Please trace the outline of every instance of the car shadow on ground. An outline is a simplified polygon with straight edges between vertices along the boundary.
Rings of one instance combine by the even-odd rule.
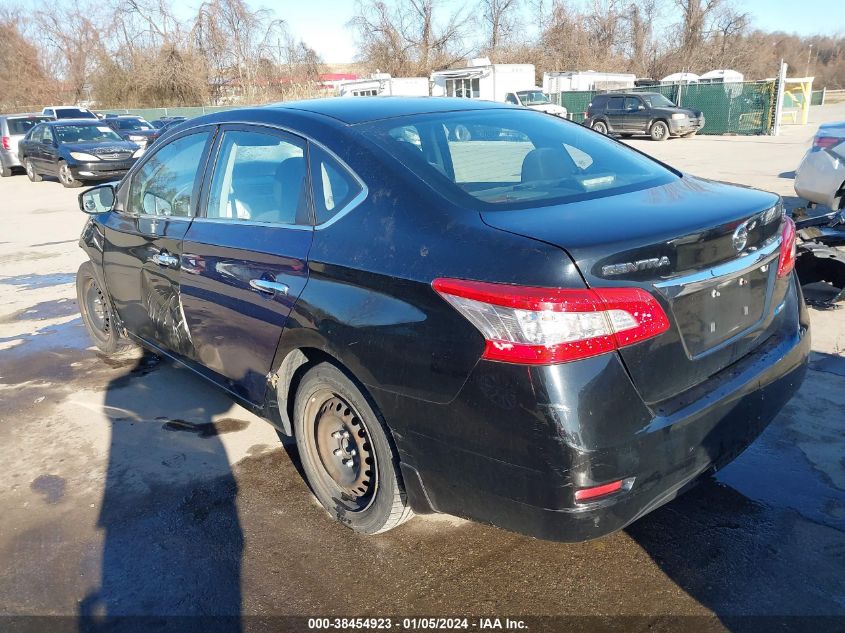
[[[688,492],[625,529],[674,583],[716,615],[727,629],[734,631],[808,630],[840,630],[845,619],[845,477],[841,460],[842,434],[840,418],[830,414],[845,405],[845,357],[814,352],[810,364],[810,371],[801,389],[763,433],[742,455],[715,475],[705,477]]]
[[[120,630],[147,631],[175,625],[179,631],[240,631],[242,554],[244,539],[235,503],[238,489],[220,434],[245,428],[248,421],[216,418],[233,405],[225,395],[146,351],[108,384],[103,407],[112,425],[105,485],[97,524],[104,538],[99,585],[79,603],[80,631],[89,632]]]

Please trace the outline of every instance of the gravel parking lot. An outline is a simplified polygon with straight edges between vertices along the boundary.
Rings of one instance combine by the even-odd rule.
[[[36,184],[19,175],[0,180],[0,456],[8,480],[0,490],[0,615],[99,615],[164,614],[393,616],[401,614],[546,616],[551,615],[638,616],[637,629],[677,630],[676,616],[709,616],[707,626],[741,630],[744,615],[845,616],[845,327],[842,311],[812,312],[814,352],[810,374],[798,395],[750,449],[715,477],[619,533],[596,541],[573,545],[544,542],[449,517],[420,517],[384,535],[366,539],[333,522],[311,497],[293,458],[272,428],[185,369],[147,355],[117,360],[100,357],[89,344],[76,307],[74,277],[83,256],[76,242],[85,218],[76,207],[76,193],[51,180]],[[693,174],[774,190],[796,207],[791,176],[820,120],[845,119],[845,104],[813,108],[811,126],[787,127],[780,137],[700,137],[662,142],[632,139],[632,145]]]

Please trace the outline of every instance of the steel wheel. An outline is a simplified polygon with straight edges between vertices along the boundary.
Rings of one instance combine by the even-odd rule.
[[[91,262],[84,262],[80,267],[77,273],[76,287],[77,291],[77,300],[84,325],[95,345],[103,352],[109,354],[114,354],[132,347],[132,344],[122,337],[118,331],[111,309],[108,297],[99,287]]]
[[[378,484],[375,456],[370,449],[369,437],[365,423],[350,404],[341,396],[330,391],[325,391],[312,396],[306,408],[306,417],[312,421],[313,434],[311,447],[316,453],[322,468],[322,483],[334,491],[347,510],[355,512],[365,510],[373,500]]]
[[[311,490],[321,505],[339,522],[360,533],[377,534],[395,528],[413,515],[405,493],[397,455],[390,431],[370,400],[349,375],[328,362],[320,362],[305,372],[296,390],[293,409],[293,425],[303,472]]]
[[[607,127],[605,123],[601,121],[598,121],[593,124],[592,129],[598,133],[606,135],[608,131]]]

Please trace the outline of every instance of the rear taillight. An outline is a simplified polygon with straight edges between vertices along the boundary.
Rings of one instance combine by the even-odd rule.
[[[11,150],[10,137],[7,136],[3,136],[2,139],[2,146],[4,150]]]
[[[782,232],[782,240],[778,264],[777,275],[780,278],[786,276],[794,269],[796,257],[796,229],[794,221],[791,217],[785,217]]]
[[[814,137],[813,144],[813,149],[829,149],[834,147],[843,141],[843,139],[838,137],[832,137],[818,136]]]
[[[652,294],[637,288],[564,289],[529,287],[474,281],[438,278],[432,284],[433,288],[479,330],[486,340],[484,359],[534,365],[566,362],[596,356],[655,336],[669,329],[669,320]]]

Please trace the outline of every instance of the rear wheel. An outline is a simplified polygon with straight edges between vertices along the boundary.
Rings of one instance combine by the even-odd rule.
[[[42,182],[42,177],[37,172],[34,167],[34,166],[29,158],[24,159],[24,165],[28,178],[33,182]]]
[[[592,129],[598,133],[606,135],[608,131],[607,125],[602,121],[597,121],[592,124]]]
[[[664,121],[657,120],[651,126],[649,132],[651,139],[655,141],[663,141],[667,139],[670,134],[668,126]]]
[[[337,520],[357,532],[375,534],[387,531],[408,520],[413,514],[407,502],[398,467],[398,462],[385,425],[356,385],[344,373],[329,363],[323,362],[315,366],[304,375],[296,394],[294,408],[294,427],[301,462],[310,487],[321,504]]]
[[[89,261],[83,263],[78,270],[76,282],[78,303],[83,322],[95,345],[103,352],[110,355],[119,353],[133,347],[131,343],[119,335],[108,299],[101,289],[94,273],[93,265]]]
[[[58,177],[62,185],[67,188],[74,188],[82,186],[82,182],[74,178],[68,165],[65,161],[59,161]]]

